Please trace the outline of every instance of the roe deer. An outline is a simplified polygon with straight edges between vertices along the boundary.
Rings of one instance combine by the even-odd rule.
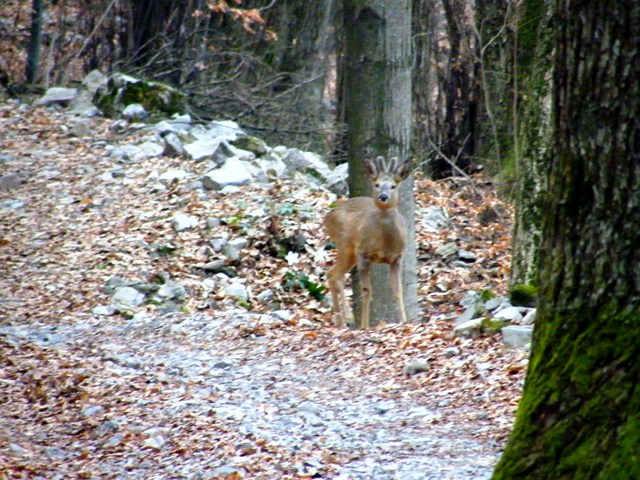
[[[385,263],[390,265],[390,281],[395,300],[399,308],[402,322],[406,322],[406,314],[403,299],[401,280],[401,261],[406,242],[406,226],[404,218],[397,210],[398,200],[398,186],[411,172],[411,159],[402,162],[394,156],[387,163],[383,157],[378,157],[374,160],[365,159],[365,169],[374,186],[374,198],[364,197],[351,198],[339,204],[325,216],[324,223],[327,234],[336,244],[337,254],[334,265],[327,274],[328,284],[332,298],[334,323],[338,326],[353,322],[353,314],[344,293],[345,282],[344,277],[357,263],[362,292],[362,309],[361,328],[369,328],[369,313],[371,294],[370,263]]]

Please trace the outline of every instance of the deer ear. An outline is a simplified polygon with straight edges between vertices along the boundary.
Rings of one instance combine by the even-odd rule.
[[[394,158],[394,167],[393,174],[399,181],[403,180],[408,177],[411,172],[413,168],[413,160],[409,157],[401,163],[398,158]]]
[[[381,163],[380,162],[384,159],[381,157],[377,157],[375,160],[367,159],[364,160],[365,171],[369,177],[373,178],[377,177],[380,171],[380,167]]]

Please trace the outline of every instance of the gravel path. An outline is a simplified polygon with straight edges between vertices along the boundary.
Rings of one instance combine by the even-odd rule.
[[[488,479],[498,454],[496,446],[476,441],[473,434],[484,428],[481,423],[449,421],[451,410],[442,392],[437,399],[405,390],[397,379],[366,375],[361,365],[343,353],[363,340],[354,332],[346,332],[331,347],[314,350],[297,348],[294,335],[284,334],[276,340],[249,332],[266,323],[270,329],[276,321],[271,317],[240,315],[215,319],[208,316],[97,324],[82,323],[59,326],[0,326],[0,338],[15,346],[29,342],[71,356],[84,356],[91,385],[87,386],[87,396],[78,411],[93,427],[92,435],[54,451],[45,438],[41,440],[42,452],[61,464],[83,451],[95,452],[95,462],[86,465],[94,476],[108,473],[108,478],[292,478],[383,479]],[[204,449],[187,446],[201,443],[215,446]],[[49,478],[62,478],[66,472],[59,470]]]

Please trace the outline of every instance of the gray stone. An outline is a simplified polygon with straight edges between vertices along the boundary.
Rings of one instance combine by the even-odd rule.
[[[271,311],[270,315],[282,321],[286,321],[292,318],[293,315],[291,311],[287,310],[277,310],[272,312]]]
[[[428,359],[424,358],[417,358],[410,361],[405,368],[405,374],[408,376],[412,376],[421,373],[426,372],[430,369],[430,365]]]
[[[348,185],[347,181],[348,175],[348,163],[346,162],[335,167],[329,174],[326,180],[326,185],[329,190],[337,195],[343,196],[348,194]]]
[[[99,87],[107,84],[108,77],[98,70],[93,70],[86,75],[76,95],[71,102],[69,106],[69,112],[86,116],[96,116],[91,114],[91,112],[99,112],[92,102],[94,96]]]
[[[36,106],[45,106],[53,104],[59,104],[66,105],[70,103],[74,98],[79,90],[75,88],[52,87],[45,92],[44,96],[32,103]]]
[[[160,174],[159,179],[162,181],[171,182],[177,180],[182,180],[188,177],[189,173],[184,170],[180,169],[170,169]]]
[[[246,286],[236,281],[233,281],[225,287],[225,294],[230,297],[234,298],[238,298],[244,301],[248,301],[249,297],[249,294]]]
[[[105,172],[95,177],[99,180],[105,182],[110,182],[114,180],[114,178],[111,171],[107,172]]]
[[[444,245],[439,246],[434,253],[439,256],[444,257],[448,257],[456,255],[458,252],[458,248],[455,242],[451,242]]]
[[[255,298],[260,302],[267,302],[273,299],[274,295],[274,291],[270,289],[266,289],[258,294]]]
[[[491,311],[495,310],[496,309],[502,305],[506,300],[504,297],[494,297],[485,302],[485,306],[486,310]]]
[[[205,160],[212,159],[220,145],[221,141],[217,139],[208,139],[204,140],[199,140],[183,145],[184,150],[191,159],[196,162],[201,162]]]
[[[22,178],[18,174],[14,173],[9,173],[11,174],[4,175],[0,177],[0,191],[8,191],[16,189],[22,184]]]
[[[103,406],[97,405],[95,406],[89,406],[84,408],[81,413],[83,417],[93,417],[101,414],[104,413],[105,409]]]
[[[200,140],[206,140],[217,139],[218,143],[224,140],[234,140],[241,135],[245,135],[245,133],[236,122],[225,120],[221,121],[213,121],[206,125],[198,126],[190,130],[190,132],[194,137]]]
[[[121,433],[116,433],[118,434],[113,435],[108,441],[103,444],[103,448],[111,448],[119,446],[124,440],[125,438],[125,434]]]
[[[204,270],[209,272],[216,273],[222,271],[226,264],[226,261],[223,259],[217,259],[212,261],[211,261],[204,264],[203,267]]]
[[[160,297],[176,302],[181,303],[185,301],[186,295],[186,291],[185,287],[176,282],[172,281],[169,281],[162,285],[161,285],[157,292]]]
[[[518,322],[522,320],[522,315],[518,307],[509,306],[504,308],[493,314],[494,319],[502,320],[506,320],[512,322]]]
[[[92,135],[93,131],[92,126],[92,122],[87,118],[74,118],[71,123],[71,131],[75,136],[82,137],[87,137]]]
[[[286,164],[288,172],[297,171],[305,173],[311,171],[316,175],[313,176],[320,176],[325,181],[328,179],[332,172],[327,164],[320,155],[312,152],[301,151],[294,148],[292,149],[286,149],[282,158],[283,162]]]
[[[163,155],[170,157],[187,157],[187,152],[182,141],[178,135],[172,132],[170,132],[163,136],[164,148]]]
[[[537,311],[534,307],[526,313],[521,323],[524,325],[532,325],[534,324],[536,319]]]
[[[503,341],[506,346],[523,347],[531,343],[534,327],[531,325],[509,325],[502,328]]]
[[[147,118],[148,114],[146,110],[143,105],[138,103],[134,103],[126,106],[123,110],[121,114],[123,118],[130,122],[135,121],[139,121],[143,120]]]
[[[207,218],[206,222],[207,228],[216,228],[222,225],[222,220],[216,217],[209,217],[211,218]]]
[[[180,232],[188,230],[197,226],[198,222],[197,217],[179,212],[173,216],[172,221],[173,228],[176,232]]]
[[[220,236],[222,237],[215,237],[211,238],[209,242],[216,253],[217,253],[221,252],[224,247],[227,243],[228,242],[228,238],[224,236]]]
[[[449,347],[447,347],[443,352],[443,354],[447,357],[452,357],[460,355],[461,351],[460,348],[453,346]]]
[[[450,224],[450,219],[446,210],[440,207],[431,206],[423,209],[421,218],[422,224],[422,228],[426,231],[432,233],[440,232]]]
[[[474,304],[467,308],[464,312],[455,319],[456,326],[461,325],[477,317],[478,307]]]
[[[95,315],[102,316],[107,316],[114,315],[116,312],[115,308],[111,305],[103,306],[104,305],[100,305],[98,306],[97,306],[92,309],[92,313]]]
[[[463,250],[459,250],[458,253],[458,259],[466,263],[474,263],[477,259],[476,255],[473,253],[469,251]]]
[[[117,275],[115,275],[108,280],[103,288],[103,292],[107,294],[113,294],[117,288],[126,286],[127,284],[125,279]]]
[[[249,164],[234,157],[227,160],[222,167],[210,171],[203,176],[201,180],[205,188],[209,190],[221,190],[225,187],[231,185],[239,186],[248,184],[252,181],[252,176]]]
[[[482,326],[483,318],[479,318],[470,320],[459,325],[454,328],[454,335],[464,338],[472,338],[479,337],[482,332]]]
[[[124,304],[136,307],[142,305],[145,300],[145,295],[134,288],[125,286],[116,288],[114,293],[112,297],[112,305],[116,306],[117,304],[124,303]]]
[[[280,157],[270,155],[256,159],[254,163],[260,171],[264,180],[271,178],[279,178],[283,177],[287,167]]]
[[[29,451],[18,444],[14,443],[9,443],[8,447],[9,447],[10,452],[16,455],[27,456],[29,456]]]

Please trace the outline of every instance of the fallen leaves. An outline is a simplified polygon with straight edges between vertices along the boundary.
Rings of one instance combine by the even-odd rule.
[[[301,445],[298,451],[238,430],[234,421],[214,413],[188,412],[195,397],[215,407],[223,395],[206,390],[224,361],[203,376],[208,382],[181,381],[185,367],[152,361],[165,350],[189,352],[195,359],[200,351],[240,352],[247,363],[277,358],[279,373],[291,375],[290,384],[278,387],[286,397],[297,373],[314,379],[328,392],[353,392],[381,400],[404,399],[436,413],[420,417],[425,426],[451,424],[468,426],[464,434],[484,442],[503,442],[508,432],[527,365],[526,355],[504,348],[497,337],[466,340],[452,337],[452,318],[461,311],[458,302],[466,290],[505,292],[510,261],[510,209],[497,199],[490,180],[478,178],[474,188],[458,178],[433,182],[418,175],[415,192],[418,211],[432,205],[446,210],[450,224],[440,232],[417,228],[422,323],[382,325],[365,332],[333,327],[322,283],[333,253],[327,250],[320,220],[334,198],[327,191],[289,180],[269,186],[251,185],[229,194],[193,192],[177,180],[164,192],[151,192],[147,178],[154,172],[187,168],[197,175],[205,166],[162,157],[116,166],[103,147],[113,139],[107,119],[93,119],[97,143],[81,143],[64,132],[65,117],[51,111],[2,105],[0,109],[0,150],[9,157],[1,166],[24,171],[27,181],[16,190],[0,193],[0,200],[22,200],[27,204],[18,210],[0,210],[0,263],[5,270],[0,281],[0,324],[48,328],[63,339],[66,325],[83,325],[82,335],[64,341],[14,343],[0,335],[0,408],[9,414],[0,417],[0,469],[8,479],[29,476],[52,477],[55,470],[75,478],[99,476],[107,464],[132,472],[141,461],[163,476],[192,464],[195,471],[215,460],[240,459],[237,468],[219,469],[217,478],[327,478],[358,456],[315,445]],[[159,305],[144,306],[147,316],[136,325],[119,316],[97,317],[89,312],[109,300],[104,285],[115,275],[152,282],[163,271],[185,286],[189,294],[181,310],[162,317]],[[226,271],[244,279],[250,293],[246,311],[223,291],[220,278],[201,267],[211,260],[223,260]],[[200,311],[215,317],[246,315],[238,325],[203,337],[190,323]],[[436,248],[452,242],[475,254],[477,261],[470,266],[457,266],[433,253]],[[226,259],[211,242],[217,237],[244,238],[249,242],[237,260]],[[178,210],[199,218],[198,227],[175,233],[170,220]],[[116,167],[125,169],[125,176],[108,182],[96,177]],[[405,368],[416,358],[426,365],[407,376]],[[264,414],[275,418],[281,406],[263,405]],[[186,406],[177,417],[164,411],[174,405]],[[322,403],[313,390],[294,393]],[[252,357],[252,348],[265,347],[258,359]],[[288,316],[272,317],[277,310],[287,310]],[[100,405],[101,411],[85,409]]]

